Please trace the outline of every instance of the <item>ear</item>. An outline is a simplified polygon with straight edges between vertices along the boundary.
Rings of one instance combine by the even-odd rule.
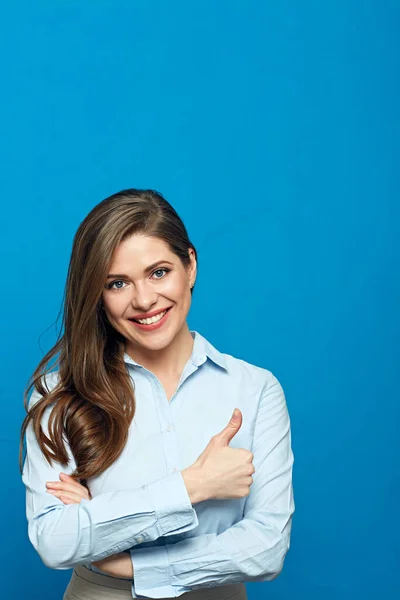
[[[190,260],[190,264],[188,268],[189,279],[190,281],[190,285],[191,289],[194,286],[196,278],[197,270],[197,263],[196,259],[195,252],[193,248],[189,248],[188,252]]]

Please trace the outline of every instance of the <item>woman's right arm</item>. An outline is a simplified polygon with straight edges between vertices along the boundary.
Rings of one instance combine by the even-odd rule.
[[[61,500],[46,491],[46,481],[58,481],[60,472],[71,474],[75,469],[76,465],[68,446],[70,461],[68,467],[55,463],[51,467],[42,454],[30,421],[26,431],[26,455],[21,478],[26,488],[26,512],[29,538],[45,565],[54,569],[71,569],[77,565],[95,562],[144,542],[153,541],[160,537],[182,533],[198,526],[197,515],[192,505],[198,498],[198,490],[194,477],[184,478],[181,472],[177,471],[161,479],[134,489],[119,490],[98,495],[90,500],[84,499],[78,504],[65,505]],[[51,406],[45,412],[41,423],[44,433],[48,435],[47,425]],[[29,402],[30,407],[41,397],[35,388]]]

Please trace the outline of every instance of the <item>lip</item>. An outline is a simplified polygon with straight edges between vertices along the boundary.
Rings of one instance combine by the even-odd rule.
[[[158,309],[148,313],[144,313],[138,314],[134,316],[129,318],[129,320],[134,319],[143,319],[150,318],[164,311],[165,310],[167,310],[172,307],[171,306],[169,307],[165,307],[161,309]]]
[[[132,325],[141,330],[147,332],[152,331],[161,327],[162,327],[167,320],[169,316],[170,312],[170,309],[162,309],[167,311],[165,314],[158,322],[154,323],[148,325],[139,323],[131,318],[131,319],[128,320],[132,323]],[[152,314],[154,315],[164,311],[158,311],[154,313]],[[140,318],[142,317],[137,317]]]

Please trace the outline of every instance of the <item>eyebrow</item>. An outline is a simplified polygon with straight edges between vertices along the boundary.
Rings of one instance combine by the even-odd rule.
[[[160,260],[145,268],[145,273],[148,273],[157,267],[158,265],[163,264],[168,264],[173,265],[173,263],[169,261],[165,260]],[[129,278],[129,276],[125,274],[109,274],[108,276],[107,274],[107,279],[112,278]]]

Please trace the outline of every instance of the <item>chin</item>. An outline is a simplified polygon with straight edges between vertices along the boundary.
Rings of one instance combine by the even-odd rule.
[[[154,332],[144,335],[139,338],[128,337],[127,339],[131,341],[131,343],[140,347],[145,348],[150,350],[159,351],[164,349],[169,346],[174,339],[177,334],[178,334],[178,330],[171,332],[160,332],[158,333]]]

